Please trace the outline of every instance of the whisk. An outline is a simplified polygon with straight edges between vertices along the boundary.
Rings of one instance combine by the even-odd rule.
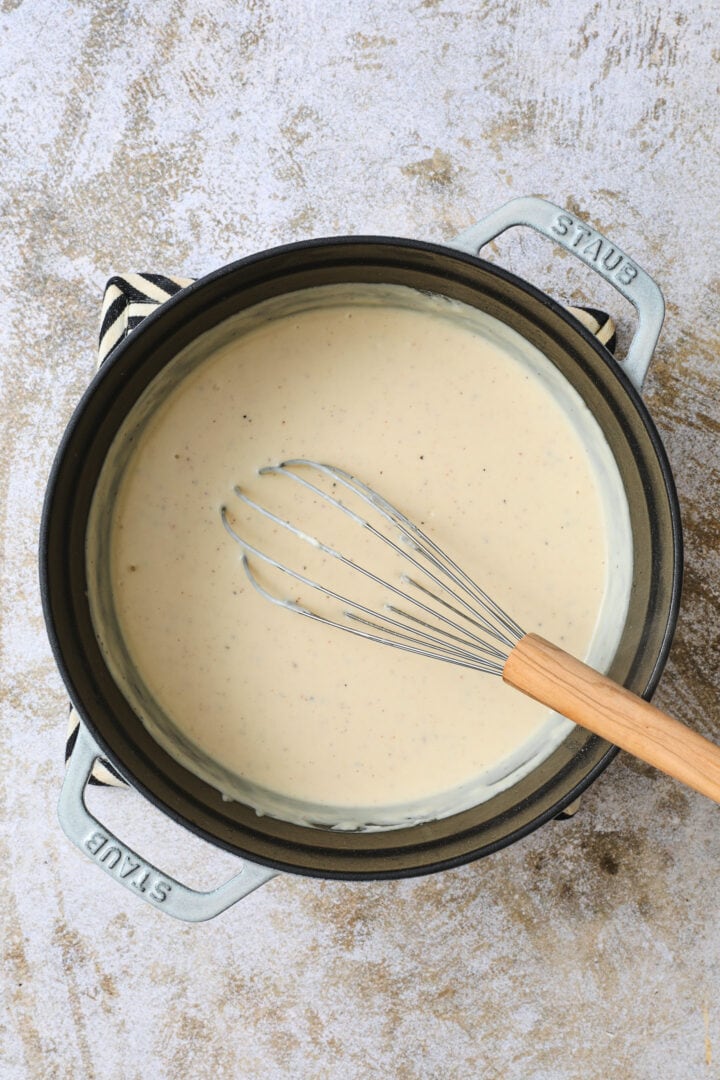
[[[341,468],[304,459],[295,459],[259,469],[261,475],[283,476],[343,514],[398,554],[407,568],[394,583],[254,501],[238,485],[233,489],[238,499],[253,512],[384,589],[390,600],[382,609],[366,606],[282,563],[241,536],[226,507],[220,509],[225,528],[242,549],[242,563],[251,585],[267,600],[297,614],[394,648],[495,676],[539,702],[712,799],[720,803],[720,747],[535,633],[526,633],[456,562],[396,507],[364,483]],[[342,618],[335,619],[289,597],[277,596],[260,583],[249,561],[253,558],[342,606]],[[347,505],[348,495],[354,505],[371,507],[368,517]],[[383,522],[379,528],[369,517]]]

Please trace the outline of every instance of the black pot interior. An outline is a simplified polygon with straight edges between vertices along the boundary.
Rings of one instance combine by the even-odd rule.
[[[596,777],[614,755],[612,746],[578,728],[530,775],[485,803],[442,820],[386,832],[346,833],[308,828],[259,815],[239,802],[225,802],[217,791],[186,770],[156,744],[115,685],[97,645],[86,594],[85,531],[95,485],[110,444],[125,417],[153,377],[193,339],[243,309],[276,295],[320,285],[353,282],[398,284],[445,295],[478,308],[508,324],[536,345],[561,371],[593,411],[616,458],[630,509],[634,554],[634,575],[626,626],[609,674],[639,694],[650,696],[665,663],[678,611],[682,561],[679,513],[672,478],[659,437],[640,398],[606,350],[561,307],[521,280],[480,260],[430,244],[385,238],[352,238],[291,245],[236,263],[199,281],[147,318],[111,356],[82,400],[68,428],[51,476],[42,525],[41,570],[46,619],[58,663],[74,704],[105,753],[128,780],[171,817],[217,845],[257,861],[294,872],[344,878],[405,876],[449,867],[498,850],[553,817]]]

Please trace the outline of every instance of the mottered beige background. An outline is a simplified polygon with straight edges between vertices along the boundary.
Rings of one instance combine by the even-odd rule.
[[[656,701],[699,730],[720,740],[720,446],[719,63],[718,8],[713,3],[560,0],[335,0],[216,0],[0,0],[0,259],[2,597],[1,862],[0,1074],[4,1078],[249,1078],[586,1080],[624,1078],[680,1080],[720,1076],[720,833],[717,807],[622,755],[592,787],[572,821],[556,822],[491,859],[434,877],[397,883],[343,884],[281,876],[215,922],[195,927],[174,923],[127,894],[76,852],[61,834],[54,813],[62,774],[66,698],[43,631],[35,566],[38,524],[46,478],[61,432],[93,369],[99,303],[107,276],[126,269],[198,274],[269,245],[312,236],[365,231],[446,240],[513,195],[535,193],[552,198],[605,232],[658,279],[669,313],[645,392],[676,472],[686,531],[686,587],[678,634]],[[231,872],[234,860],[181,833],[132,792],[92,792],[92,806],[146,853],[198,886],[209,887]],[[632,331],[632,312],[581,267],[532,234],[516,230],[489,253],[561,298],[601,302],[617,315],[625,346]]]

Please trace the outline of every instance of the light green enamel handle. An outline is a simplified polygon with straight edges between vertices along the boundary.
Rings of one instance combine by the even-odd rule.
[[[180,920],[196,923],[213,918],[275,876],[277,871],[243,860],[241,871],[224,884],[208,892],[197,891],[183,884],[138,855],[90,813],[85,802],[85,792],[93,767],[101,752],[82,723],[68,763],[60,798],[58,813],[61,825],[70,840],[102,869],[131,892],[151,905]]]
[[[537,197],[528,196],[513,199],[466,230],[451,242],[453,247],[477,255],[483,247],[509,228],[517,226],[528,226],[560,245],[596,272],[632,303],[638,314],[638,327],[621,367],[639,392],[641,390],[663,323],[665,307],[662,294],[656,282],[617,246],[576,216],[548,201]]]

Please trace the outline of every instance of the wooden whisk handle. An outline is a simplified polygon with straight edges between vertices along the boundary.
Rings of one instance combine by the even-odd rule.
[[[720,748],[716,745],[631,692],[537,635],[528,633],[514,648],[504,666],[503,677],[505,682],[715,801],[720,803]]]

